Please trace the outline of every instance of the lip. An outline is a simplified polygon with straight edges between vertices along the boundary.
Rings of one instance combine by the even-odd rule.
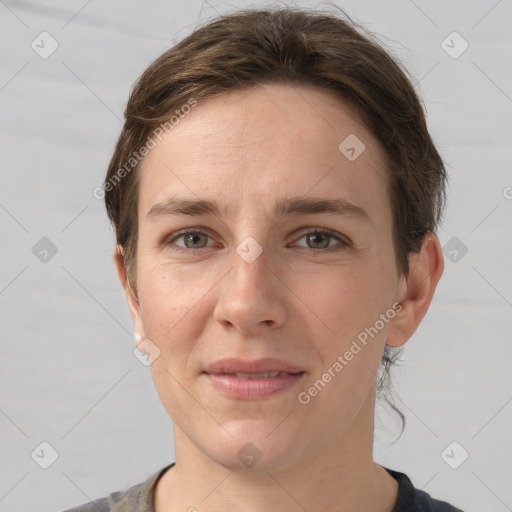
[[[253,361],[244,361],[236,359],[224,359],[209,365],[203,373],[215,389],[227,397],[239,400],[259,400],[273,396],[291,387],[300,381],[306,372],[299,367],[287,362],[271,358],[266,358]],[[235,373],[260,373],[277,371],[288,373],[286,375],[257,379],[253,379],[246,377],[237,377]]]
[[[216,361],[203,371],[208,374],[220,374],[243,373],[259,373],[277,371],[295,374],[305,371],[298,366],[279,359],[271,358],[264,358],[252,361],[245,361],[233,358],[229,358]]]

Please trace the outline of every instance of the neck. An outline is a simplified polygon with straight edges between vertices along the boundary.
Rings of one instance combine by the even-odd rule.
[[[380,466],[373,461],[372,453],[373,441],[373,407],[363,409],[363,417],[354,422],[349,429],[333,439],[325,439],[297,463],[276,470],[240,472],[231,470],[219,464],[196,447],[180,428],[175,426],[176,465],[169,469],[158,482],[155,492],[155,511],[180,510],[238,511],[257,512],[272,510],[276,512],[294,512],[301,509],[310,512],[341,510],[348,512],[371,510],[378,512],[391,512],[397,497],[398,487],[396,481]]]

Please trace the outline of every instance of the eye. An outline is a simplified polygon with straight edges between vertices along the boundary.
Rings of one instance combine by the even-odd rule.
[[[329,243],[334,239],[341,243],[334,244],[334,247],[339,246],[349,246],[348,242],[339,236],[328,230],[321,228],[307,230],[299,240],[305,238],[306,240],[306,248],[313,249],[310,253],[318,253],[322,249],[332,249],[333,245]]]
[[[190,229],[186,230],[182,230],[174,235],[177,235],[169,239],[165,243],[165,245],[175,245],[178,247],[183,247],[185,251],[188,249],[194,250],[195,249],[201,249],[207,246],[203,243],[209,238],[211,238],[208,234],[203,232],[196,229]],[[179,244],[175,244],[175,240],[183,239],[184,245]],[[183,249],[178,249],[176,250],[180,251]]]

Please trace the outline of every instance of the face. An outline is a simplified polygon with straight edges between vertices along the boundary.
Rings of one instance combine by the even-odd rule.
[[[131,305],[136,330],[160,350],[150,367],[158,395],[182,437],[204,454],[228,468],[250,467],[248,456],[260,457],[257,468],[276,469],[298,462],[354,437],[358,427],[372,420],[376,376],[403,281],[397,271],[392,239],[392,218],[383,151],[352,108],[326,92],[306,86],[266,85],[219,95],[201,102],[150,151],[140,169],[137,263],[137,302]],[[268,370],[281,371],[281,375],[248,379]],[[206,206],[191,206],[196,201],[207,201]]]

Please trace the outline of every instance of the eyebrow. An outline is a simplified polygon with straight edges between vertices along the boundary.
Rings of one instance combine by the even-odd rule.
[[[318,214],[330,214],[347,217],[359,221],[363,221],[371,224],[370,216],[363,208],[344,199],[331,199],[295,197],[291,197],[279,200],[276,204],[273,213],[274,218],[284,216]],[[171,198],[164,202],[153,205],[146,215],[147,220],[168,216],[188,215],[193,216],[207,215],[224,216],[229,212],[226,207],[221,209],[216,201],[203,199]]]

